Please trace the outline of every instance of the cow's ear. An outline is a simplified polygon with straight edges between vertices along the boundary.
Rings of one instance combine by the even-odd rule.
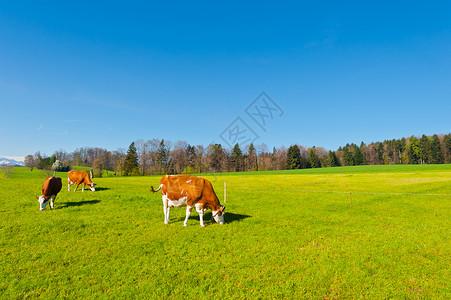
[[[223,212],[225,211],[225,207],[223,206],[221,206],[221,210],[220,208],[221,212]]]
[[[38,196],[34,196],[38,199],[40,198]]]

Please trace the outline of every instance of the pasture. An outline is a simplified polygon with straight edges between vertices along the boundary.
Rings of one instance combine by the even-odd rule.
[[[63,180],[63,188],[55,201],[55,209],[40,211],[35,195],[40,195],[45,173],[18,167],[9,179],[0,178],[0,258],[1,266],[0,299],[46,298],[193,298],[198,299],[239,298],[319,298],[333,299],[354,298],[419,298],[450,299],[450,248],[451,165],[412,166],[366,166],[272,172],[217,174],[203,174],[211,181],[222,204],[226,206],[225,225],[221,226],[211,221],[210,213],[205,214],[206,228],[200,228],[198,215],[194,209],[187,227],[183,227],[185,208],[172,208],[170,224],[164,226],[161,193],[149,193],[150,186],[158,187],[160,176],[142,177],[96,178],[97,192],[67,192],[67,173],[57,173]],[[227,181],[227,202],[223,203],[223,183]]]

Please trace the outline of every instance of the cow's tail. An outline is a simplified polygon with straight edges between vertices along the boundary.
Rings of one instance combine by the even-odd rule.
[[[151,186],[151,192],[156,193],[154,192],[158,192],[161,188],[161,184],[157,190],[156,189],[155,191],[153,186]]]

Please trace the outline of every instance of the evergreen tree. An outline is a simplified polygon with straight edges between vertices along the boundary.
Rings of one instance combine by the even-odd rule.
[[[449,135],[445,135],[443,140],[445,152],[444,154],[445,158],[445,163],[451,163],[451,134],[447,134]]]
[[[314,147],[310,149],[308,155],[308,162],[311,168],[317,168],[321,167],[320,161],[316,153],[315,152],[315,147]]]
[[[420,163],[422,164],[429,163],[430,157],[430,143],[429,138],[425,135],[423,134],[419,141],[419,151]]]
[[[403,138],[399,140],[395,140],[394,145],[395,150],[398,160],[394,163],[402,163],[402,158],[404,151],[407,147],[406,146],[406,140],[403,136]]]
[[[198,168],[196,166],[197,155],[195,147],[188,144],[186,148],[185,154],[186,160],[187,165],[184,171],[184,173],[196,173],[198,172]]]
[[[165,145],[164,140],[165,139],[162,139],[159,145],[157,152],[157,156],[156,161],[159,171],[160,174],[165,174],[166,171],[167,173],[168,159],[168,151]]]
[[[344,165],[347,166],[353,166],[354,164],[354,160],[352,155],[350,151],[348,146],[345,146],[343,150],[343,155]]]
[[[257,156],[256,148],[254,147],[253,143],[251,143],[248,149],[248,153],[249,167],[251,171],[253,170],[258,171]]]
[[[301,165],[301,155],[299,147],[297,145],[293,145],[289,147],[287,154],[287,168],[290,169],[300,169]]]
[[[243,154],[238,144],[239,143],[236,143],[232,150],[231,157],[232,155],[232,163],[236,172],[242,171],[243,165]]]
[[[340,165],[340,164],[335,152],[331,151],[329,151],[328,158],[328,165],[331,167],[336,167]]]
[[[384,148],[383,143],[378,142],[376,147],[377,157],[380,162],[384,161],[383,160]]]
[[[409,142],[409,143],[406,147],[406,155],[407,161],[405,161],[409,164],[418,164],[420,159],[419,149],[418,145],[418,141],[416,137],[415,136],[411,136]]]
[[[361,148],[363,146],[359,147],[358,146],[354,144],[352,145],[353,149],[354,155],[353,154],[354,165],[364,165],[365,163],[365,158],[364,153]],[[363,142],[362,143],[364,146]]]
[[[128,149],[124,165],[124,175],[127,176],[133,175],[137,175],[139,174],[138,163],[138,159],[137,150],[135,146],[134,142],[132,142]]]
[[[431,163],[435,164],[439,164],[442,163],[443,159],[443,152],[442,150],[440,141],[437,135],[438,134],[434,134],[431,140],[430,147],[430,151]]]
[[[213,144],[215,145],[211,145],[211,151],[210,155],[211,155],[210,165],[213,171],[216,172],[221,172],[222,163],[225,155],[223,150],[221,144]]]

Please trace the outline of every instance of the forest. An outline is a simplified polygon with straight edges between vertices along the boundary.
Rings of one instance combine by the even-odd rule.
[[[132,142],[126,150],[122,148],[112,151],[95,147],[83,147],[69,153],[63,150],[55,151],[50,157],[39,152],[25,156],[26,167],[47,170],[66,171],[75,166],[87,167],[92,169],[95,177],[110,176],[133,176],[166,174],[236,172],[278,170],[362,165],[405,164],[438,164],[451,163],[451,134],[444,134],[428,136],[424,135],[420,137],[411,136],[407,138],[395,139],[378,142],[355,144],[347,144],[334,151],[319,147],[294,144],[287,148],[283,146],[276,148],[270,149],[264,144],[256,145],[252,144],[241,147],[237,144],[231,149],[226,148],[219,144],[210,144],[205,147],[201,145],[191,145],[184,141],[167,141],[163,139],[139,140]]]

